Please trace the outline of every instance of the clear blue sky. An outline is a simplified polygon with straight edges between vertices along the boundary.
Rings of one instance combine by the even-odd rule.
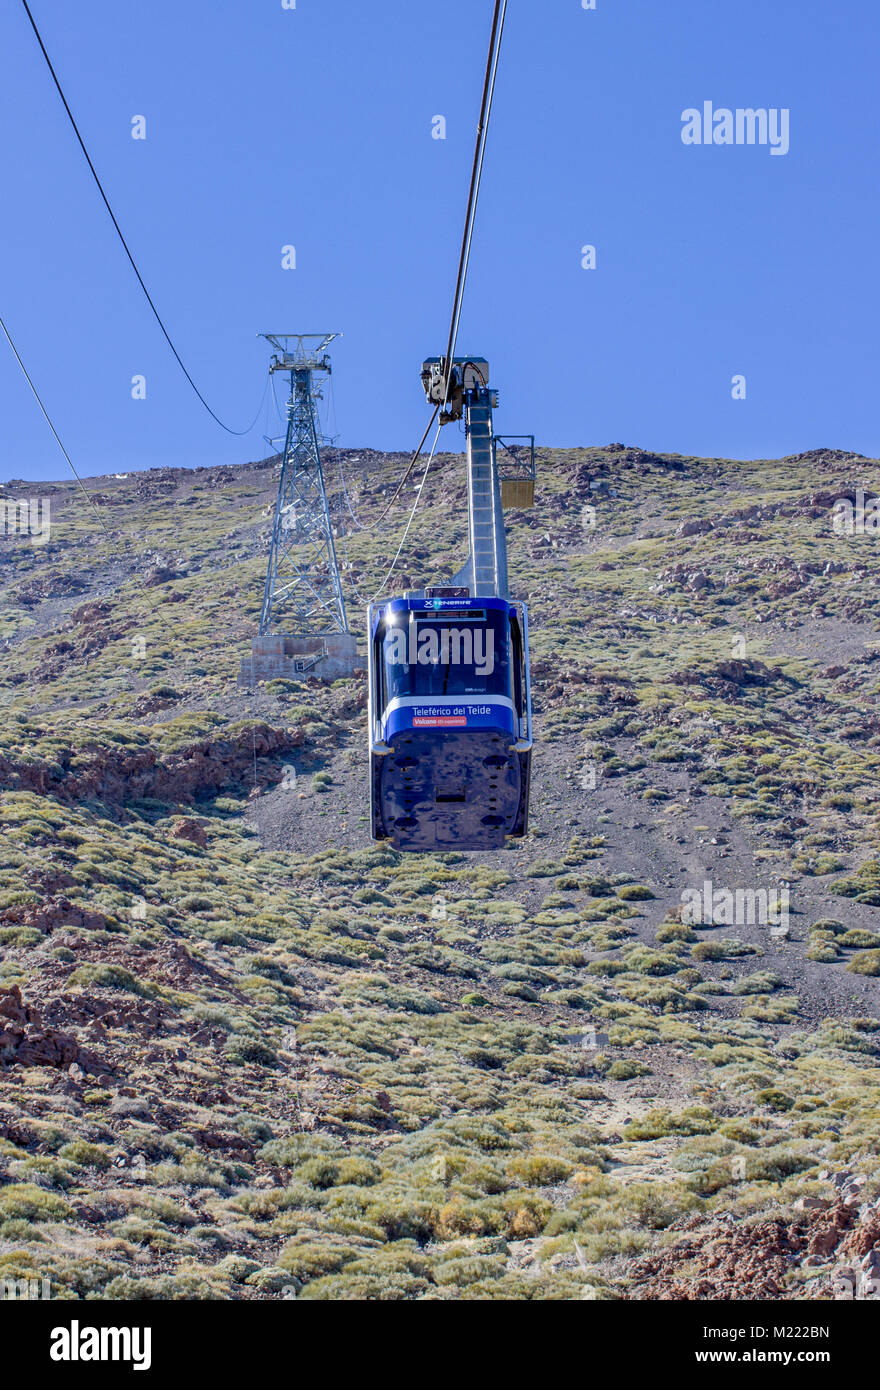
[[[572,446],[621,440],[655,450],[740,457],[776,456],[826,444],[880,453],[877,404],[880,109],[876,100],[880,15],[876,0],[599,0],[593,13],[576,0],[511,0],[459,348],[488,356],[501,397],[499,432],[535,432],[542,445]],[[258,408],[268,359],[259,331],[342,331],[333,352],[336,428],[343,446],[413,448],[427,419],[417,371],[423,356],[443,352],[491,9],[491,1],[300,0],[160,0],[122,6],[112,0],[32,0],[33,10],[94,160],[155,299],[203,392],[232,425],[245,426]],[[222,433],[191,394],[150,315],[100,202],[18,0],[0,11],[0,107],[3,204],[0,307],[75,463],[86,473],[238,461],[264,456],[264,424],[241,441]],[[0,346],[0,478],[61,478],[66,468],[3,342]],[[791,151],[782,158],[761,147],[685,147],[681,112],[708,99],[717,107],[790,108]],[[597,246],[597,270],[581,269],[581,246]],[[283,245],[296,245],[297,270],[281,269]],[[146,376],[147,400],[131,400],[133,375]],[[446,116],[447,140],[431,139],[432,116]],[[132,116],[146,116],[147,140],[131,139]],[[746,376],[747,399],[731,399],[731,377]]]

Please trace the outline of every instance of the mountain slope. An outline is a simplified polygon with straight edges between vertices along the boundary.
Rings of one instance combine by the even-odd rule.
[[[0,1278],[49,1277],[55,1296],[381,1299],[830,1298],[836,1270],[859,1280],[880,1264],[880,1023],[878,1013],[880,595],[874,534],[836,534],[834,502],[871,492],[877,462],[828,450],[779,461],[736,462],[660,456],[616,446],[540,453],[537,508],[509,514],[512,587],[530,602],[537,729],[531,835],[498,855],[403,856],[369,843],[363,682],[276,682],[249,693],[234,684],[257,619],[278,460],[216,470],[165,470],[89,481],[95,511],[73,485],[34,485],[53,511],[50,543],[0,536],[4,581],[0,614],[0,821]],[[341,453],[351,508],[332,478],[353,616],[385,576],[415,494],[409,488],[377,534],[357,527],[383,509],[407,460],[364,450]],[[463,468],[459,455],[439,459],[388,592],[448,574],[464,559]],[[788,934],[754,909],[788,887]],[[717,924],[689,920],[688,905],[709,895]]]

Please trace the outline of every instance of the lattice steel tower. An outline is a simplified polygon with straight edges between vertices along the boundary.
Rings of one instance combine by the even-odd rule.
[[[332,372],[325,349],[339,334],[262,334],[276,350],[270,365],[270,373],[283,372],[290,375],[290,396],[287,409],[287,427],[259,630],[261,638],[277,631],[306,636],[349,632],[323,475],[317,420],[316,400],[322,395],[315,374]]]

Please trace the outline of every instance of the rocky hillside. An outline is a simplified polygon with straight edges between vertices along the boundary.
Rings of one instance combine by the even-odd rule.
[[[278,460],[213,470],[151,472],[89,480],[90,502],[74,484],[6,484],[5,496],[49,498],[51,538],[0,537],[0,1279],[49,1279],[53,1297],[75,1299],[822,1299],[870,1292],[880,1268],[880,571],[870,509],[878,462],[832,450],[750,463],[663,456],[618,446],[540,453],[537,507],[510,515],[513,590],[531,602],[537,731],[531,834],[497,855],[401,856],[368,840],[363,682],[234,684],[256,625]],[[361,449],[330,462],[351,613],[381,584],[415,493],[407,487],[381,531],[367,529],[391,495],[406,460]],[[464,559],[463,462],[441,457],[430,479],[392,587],[445,576]]]

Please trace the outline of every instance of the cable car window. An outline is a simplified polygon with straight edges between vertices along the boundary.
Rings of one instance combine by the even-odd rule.
[[[481,622],[458,625],[445,614],[430,615],[429,621],[420,613],[417,622],[408,622],[408,614],[394,615],[383,634],[383,660],[388,700],[408,696],[511,695],[510,640],[508,615],[499,609],[485,613]]]
[[[512,614],[510,622],[511,636],[511,661],[514,691],[514,704],[519,718],[523,716],[525,708],[524,693],[524,658],[522,638],[517,614]]]

